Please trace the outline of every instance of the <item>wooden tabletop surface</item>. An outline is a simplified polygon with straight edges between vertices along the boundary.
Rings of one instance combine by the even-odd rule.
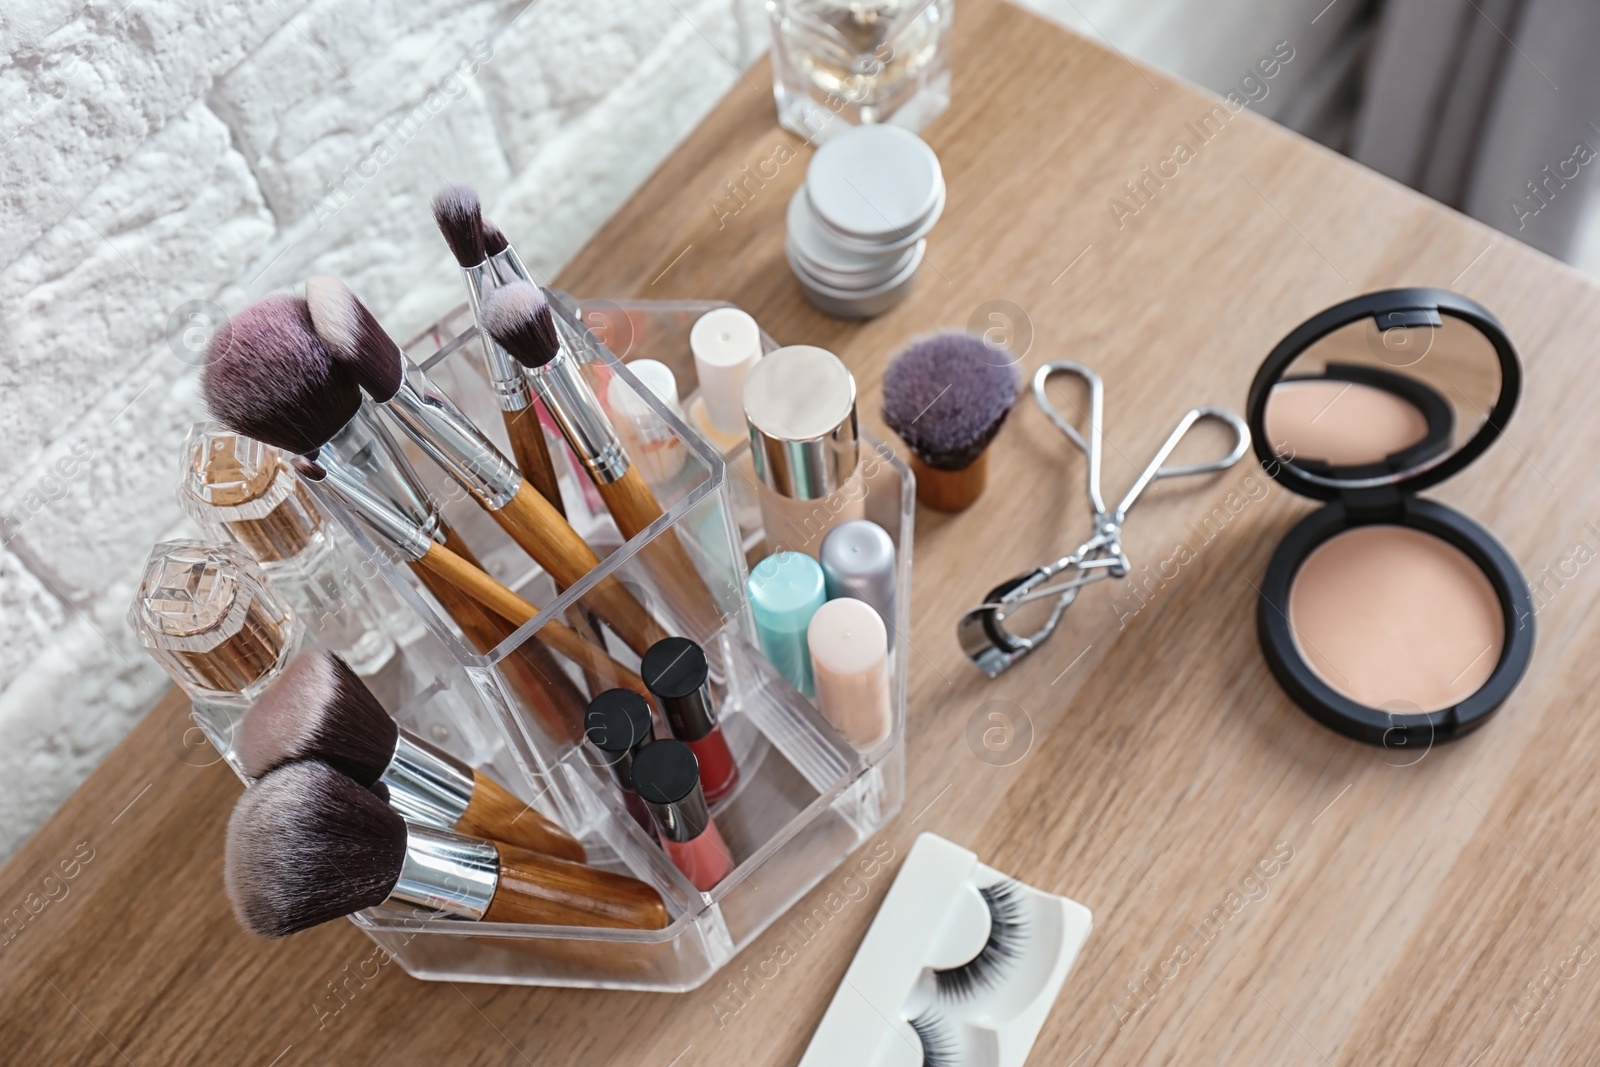
[[[1600,293],[1580,274],[1245,112],[1202,143],[1189,131],[1216,101],[1006,5],[962,0],[954,34],[955,103],[924,135],[942,157],[950,196],[912,297],[865,325],[828,319],[805,304],[782,257],[783,210],[810,153],[774,125],[768,68],[751,71],[558,280],[580,296],[723,297],[744,306],[780,341],[837,350],[859,375],[863,415],[878,433],[876,395],[885,360],[908,336],[1005,310],[1031,338],[1026,366],[1066,356],[1093,364],[1107,382],[1107,495],[1119,493],[1180,412],[1199,402],[1242,408],[1252,372],[1278,338],[1314,312],[1363,291],[1405,284],[1456,288],[1494,309],[1522,351],[1528,379],[1519,415],[1485,458],[1431,494],[1479,518],[1504,541],[1537,588],[1539,644],[1527,679],[1486,729],[1416,759],[1346,741],[1297,711],[1269,676],[1255,640],[1253,589],[1277,540],[1310,505],[1265,482],[1252,459],[1206,483],[1158,488],[1128,525],[1134,565],[1158,562],[1194,536],[1187,523],[1237,495],[1232,521],[1119,629],[1103,589],[1044,650],[993,682],[966,665],[954,641],[955,618],[993,583],[1085,537],[1081,460],[1026,402],[993,447],[990,491],[960,517],[917,516],[906,808],[878,839],[902,858],[917,832],[933,830],[976,850],[987,864],[1091,907],[1097,925],[1042,1032],[1029,1064],[1588,1064],[1600,1048],[1600,861],[1592,844],[1600,816],[1596,584],[1600,510],[1591,459],[1600,451],[1600,376],[1592,372]],[[644,1067],[796,1063],[891,880],[881,876],[736,1012],[718,1011],[722,979],[684,996],[423,983],[373,961],[376,947],[345,922],[270,944],[237,928],[220,887],[224,821],[239,787],[226,770],[183,745],[183,708],[166,699],[0,873],[0,909],[32,915],[0,948],[0,1059],[9,1064],[623,1064]],[[1003,765],[977,759],[965,738],[970,722],[999,709],[1018,722],[1018,759]],[[1196,151],[1136,212],[1114,213],[1108,202],[1184,140]],[[736,206],[723,185],[779,156],[790,160]],[[1175,958],[1176,946],[1220,907],[1220,932],[1193,957]],[[731,966],[769,959],[791,935],[778,924]],[[329,983],[375,970],[334,1015]],[[837,888],[826,878],[802,908]]]

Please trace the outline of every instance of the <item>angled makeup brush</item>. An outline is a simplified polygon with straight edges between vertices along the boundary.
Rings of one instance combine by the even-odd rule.
[[[630,458],[576,362],[564,348],[545,293],[530,281],[516,280],[493,291],[484,300],[482,317],[485,328],[527,371],[533,385],[594,482],[624,538],[631,539],[663,514],[661,506]],[[696,629],[715,628],[719,621],[712,600],[694,564],[670,530],[647,547],[646,559],[676,609],[692,620]]]
[[[486,247],[488,235],[476,191],[465,185],[446,185],[435,194],[432,204],[435,220],[460,267],[475,321],[478,325],[489,380],[499,403],[515,461],[522,474],[557,511],[564,513],[558,480],[528,384],[519,367],[482,328],[481,303],[486,292],[499,284]],[[501,251],[506,245],[504,235],[494,230]]]
[[[284,765],[261,778],[242,794],[229,820],[224,871],[225,886],[240,924],[260,937],[277,938],[384,903],[415,905],[472,920],[658,930],[668,924],[668,914],[658,892],[639,880],[517,848],[408,823],[372,793],[324,763],[304,761]]]
[[[564,590],[600,564],[593,550],[476,427],[402,352],[352,292],[339,280],[318,276],[307,281],[307,302],[314,327],[333,359],[343,364],[373,400],[385,406],[408,437],[476,500],[498,523]],[[621,583],[614,576],[601,581],[585,596],[585,602],[640,654],[665,633]]]
[[[255,779],[288,762],[312,759],[326,763],[364,787],[385,786],[389,805],[411,821],[502,842],[578,863],[586,859],[582,844],[493,779],[399,726],[342,658],[315,645],[302,650],[244,716],[236,747],[244,773]]]
[[[909,446],[919,502],[942,512],[958,512],[973,504],[986,486],[987,450],[1015,403],[1020,383],[1014,360],[1007,352],[987,343],[978,335],[957,331],[945,331],[914,340],[893,359],[882,382],[884,420]]]

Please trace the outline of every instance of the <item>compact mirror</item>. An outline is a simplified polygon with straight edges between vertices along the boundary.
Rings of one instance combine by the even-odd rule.
[[[1463,296],[1438,290],[1408,289],[1367,294],[1329,309],[1294,330],[1272,350],[1253,381],[1247,410],[1256,452],[1267,474],[1294,492],[1327,502],[1285,533],[1261,581],[1256,627],[1268,665],[1293,700],[1319,721],[1351,737],[1414,754],[1481,726],[1513,690],[1532,657],[1533,624],[1530,594],[1516,562],[1487,529],[1467,515],[1416,493],[1457,473],[1484,452],[1508,422],[1520,391],[1520,364],[1506,332],[1486,309]]]
[[[1492,341],[1475,323],[1430,306],[1382,310],[1339,325],[1290,358],[1265,395],[1263,438],[1273,454],[1311,481],[1331,487],[1349,488],[1401,484],[1448,460],[1482,432],[1505,387],[1500,358]]]

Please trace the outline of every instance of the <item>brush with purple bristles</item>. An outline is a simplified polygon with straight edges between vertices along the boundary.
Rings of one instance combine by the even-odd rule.
[[[1010,354],[970,333],[946,331],[914,340],[893,359],[883,379],[883,418],[910,448],[918,500],[926,507],[945,512],[959,512],[974,503],[986,485],[987,451],[1016,401],[1021,380]]]

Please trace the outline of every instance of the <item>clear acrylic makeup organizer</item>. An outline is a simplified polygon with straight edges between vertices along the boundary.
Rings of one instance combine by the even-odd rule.
[[[403,646],[405,681],[396,716],[402,724],[495,776],[583,841],[591,864],[641,878],[662,893],[672,920],[665,929],[650,931],[478,923],[389,908],[370,909],[351,919],[417,979],[686,992],[705,982],[892,818],[903,804],[905,691],[914,492],[910,472],[886,445],[862,434],[867,516],[887,529],[897,547],[896,643],[891,650],[892,735],[878,751],[860,755],[759,652],[746,591],[746,548],[761,539],[759,530],[737,530],[729,480],[748,470],[748,444],[726,460],[638,381],[602,339],[619,348],[622,358],[656,358],[674,370],[685,411],[697,388],[688,331],[713,302],[597,302],[583,306],[584,326],[571,299],[556,293],[557,324],[605,404],[609,388],[625,389],[659,418],[684,451],[681,469],[649,480],[666,514],[626,544],[552,441],[570,520],[602,557],[601,566],[559,597],[547,577],[475,503],[461,495],[419,454],[411,460],[452,524],[494,576],[544,609],[487,655],[480,655],[405,566],[388,559],[346,515],[339,518],[424,626]],[[660,609],[666,627],[705,644],[724,732],[741,770],[741,785],[712,814],[737,863],[733,872],[709,892],[698,892],[628,814],[612,781],[590,752],[518,700],[497,665],[602,578],[614,574],[651,608],[664,608],[638,553],[647,542],[676,535],[700,568],[723,616],[716,632],[698,631]],[[478,334],[463,307],[409,346],[409,355],[509,454],[500,414],[483,372]],[[608,650],[636,671],[638,658],[609,635]],[[587,693],[583,676],[568,666],[573,682]],[[763,332],[764,350],[777,347]]]

